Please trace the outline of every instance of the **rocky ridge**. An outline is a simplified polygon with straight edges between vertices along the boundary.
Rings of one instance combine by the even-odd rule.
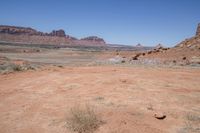
[[[48,44],[73,45],[89,45],[93,46],[93,45],[97,46],[101,46],[106,44],[104,40],[103,39],[96,36],[92,36],[81,39],[80,40],[76,38],[69,35],[66,35],[64,30],[63,29],[55,30],[49,33],[41,32],[29,27],[22,27],[14,26],[0,25],[0,41],[11,42],[25,43],[36,44]]]

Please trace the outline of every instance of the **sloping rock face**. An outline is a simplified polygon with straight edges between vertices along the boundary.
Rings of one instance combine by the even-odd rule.
[[[153,64],[160,65],[164,64],[171,65],[185,65],[200,66],[200,35],[198,34],[196,34],[196,35],[188,39],[186,39],[178,44],[174,47],[170,48],[163,48],[162,45],[158,45],[152,50],[142,53],[140,53],[134,56],[133,57],[131,61],[135,63],[137,63],[137,60],[139,63],[146,64]],[[197,30],[198,32],[199,26],[199,24]]]
[[[196,36],[195,36],[188,39],[186,39],[177,45],[176,47],[180,47],[183,48],[183,47],[195,49],[196,48],[200,48],[200,35]]]
[[[181,65],[188,65],[192,64],[195,65],[199,65],[200,63],[200,35],[198,34],[196,34],[196,35],[190,38],[186,39],[178,44],[174,47],[169,49],[167,48],[162,48],[156,49],[152,51],[149,51],[145,56],[145,58],[158,59],[162,62],[167,63],[171,63]],[[198,24],[197,31],[199,31],[199,26]]]
[[[195,49],[200,49],[200,22],[197,27],[196,35],[195,36],[188,39],[186,39],[174,47],[184,48],[182,47],[186,48]]]
[[[23,43],[32,44],[39,44],[64,45],[87,45],[94,46],[92,45],[99,46],[105,45],[105,41],[101,38],[99,38],[95,36],[93,36],[85,38],[79,40],[74,37],[70,36],[71,35],[66,35],[64,30],[60,29],[61,30],[53,30],[52,32],[48,33],[41,32],[31,28],[27,27],[20,27],[12,26],[0,25],[0,41],[11,42]]]

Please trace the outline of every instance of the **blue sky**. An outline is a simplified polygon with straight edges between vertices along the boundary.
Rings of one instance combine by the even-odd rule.
[[[200,23],[200,0],[0,0],[0,24],[5,25],[28,26],[44,32],[49,32],[54,29],[64,29],[67,34],[80,38],[92,35],[96,35],[102,37],[109,43],[120,44],[135,45],[138,43],[149,46],[153,46],[159,43],[161,43],[167,46],[173,46],[177,43],[195,34],[197,24]]]

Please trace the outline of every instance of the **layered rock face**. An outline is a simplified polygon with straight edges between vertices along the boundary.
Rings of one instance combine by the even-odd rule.
[[[39,35],[40,33],[35,30],[31,28],[18,27],[12,26],[0,26],[0,33],[14,34],[17,35]]]
[[[36,44],[57,44],[68,45],[88,45],[93,46],[91,45],[100,46],[105,45],[105,41],[101,38],[94,36],[87,37],[79,40],[74,37],[70,36],[65,34],[65,31],[61,29],[59,30],[53,30],[52,32],[48,33],[41,32],[31,28],[11,26],[0,25],[0,41],[12,42]]]

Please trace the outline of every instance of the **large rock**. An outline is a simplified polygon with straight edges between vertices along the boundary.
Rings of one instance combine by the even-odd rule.
[[[200,23],[199,23],[197,28],[196,35],[196,36],[200,36]]]

